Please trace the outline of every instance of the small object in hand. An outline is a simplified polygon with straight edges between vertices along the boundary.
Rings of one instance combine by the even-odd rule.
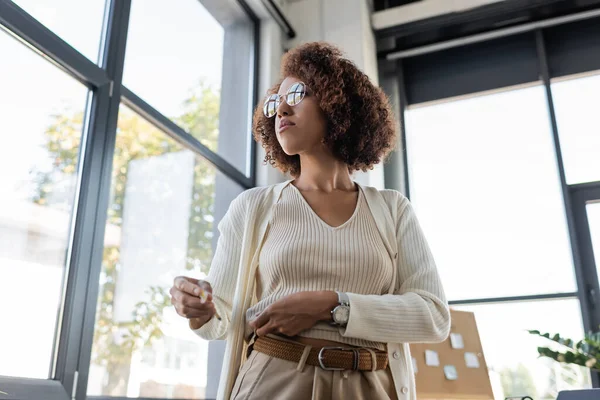
[[[201,298],[203,302],[206,302],[207,298],[206,292],[201,288],[199,297]],[[220,321],[222,320],[221,316],[215,310],[215,317]]]

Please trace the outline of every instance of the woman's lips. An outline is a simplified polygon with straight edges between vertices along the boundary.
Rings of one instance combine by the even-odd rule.
[[[295,126],[290,124],[288,125],[284,125],[280,127],[279,131],[282,132],[288,129],[289,128],[293,127]]]

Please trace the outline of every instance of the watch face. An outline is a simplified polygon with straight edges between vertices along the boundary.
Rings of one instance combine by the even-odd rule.
[[[334,310],[333,317],[335,322],[338,323],[342,323],[344,324],[348,322],[349,318],[349,308],[345,306],[339,306]]]

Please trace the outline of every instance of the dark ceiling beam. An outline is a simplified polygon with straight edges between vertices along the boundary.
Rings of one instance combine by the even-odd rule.
[[[376,36],[379,43],[388,43],[386,47],[378,46],[378,58],[384,58],[390,53],[450,40],[497,30],[501,28],[512,27],[527,23],[536,22],[599,8],[600,0],[510,0],[480,7],[460,13],[454,13],[430,18],[376,31]],[[389,40],[393,40],[394,46],[389,46]]]

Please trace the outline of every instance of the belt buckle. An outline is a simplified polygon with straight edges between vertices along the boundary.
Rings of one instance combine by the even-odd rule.
[[[318,355],[318,359],[320,366],[323,370],[332,371],[343,371],[346,369],[344,368],[328,367],[324,365],[324,359],[323,352],[326,350],[333,350],[352,351],[354,354],[354,365],[357,367],[354,369],[358,369],[358,361],[359,353],[352,348],[348,348],[332,346],[325,346],[320,349]]]

